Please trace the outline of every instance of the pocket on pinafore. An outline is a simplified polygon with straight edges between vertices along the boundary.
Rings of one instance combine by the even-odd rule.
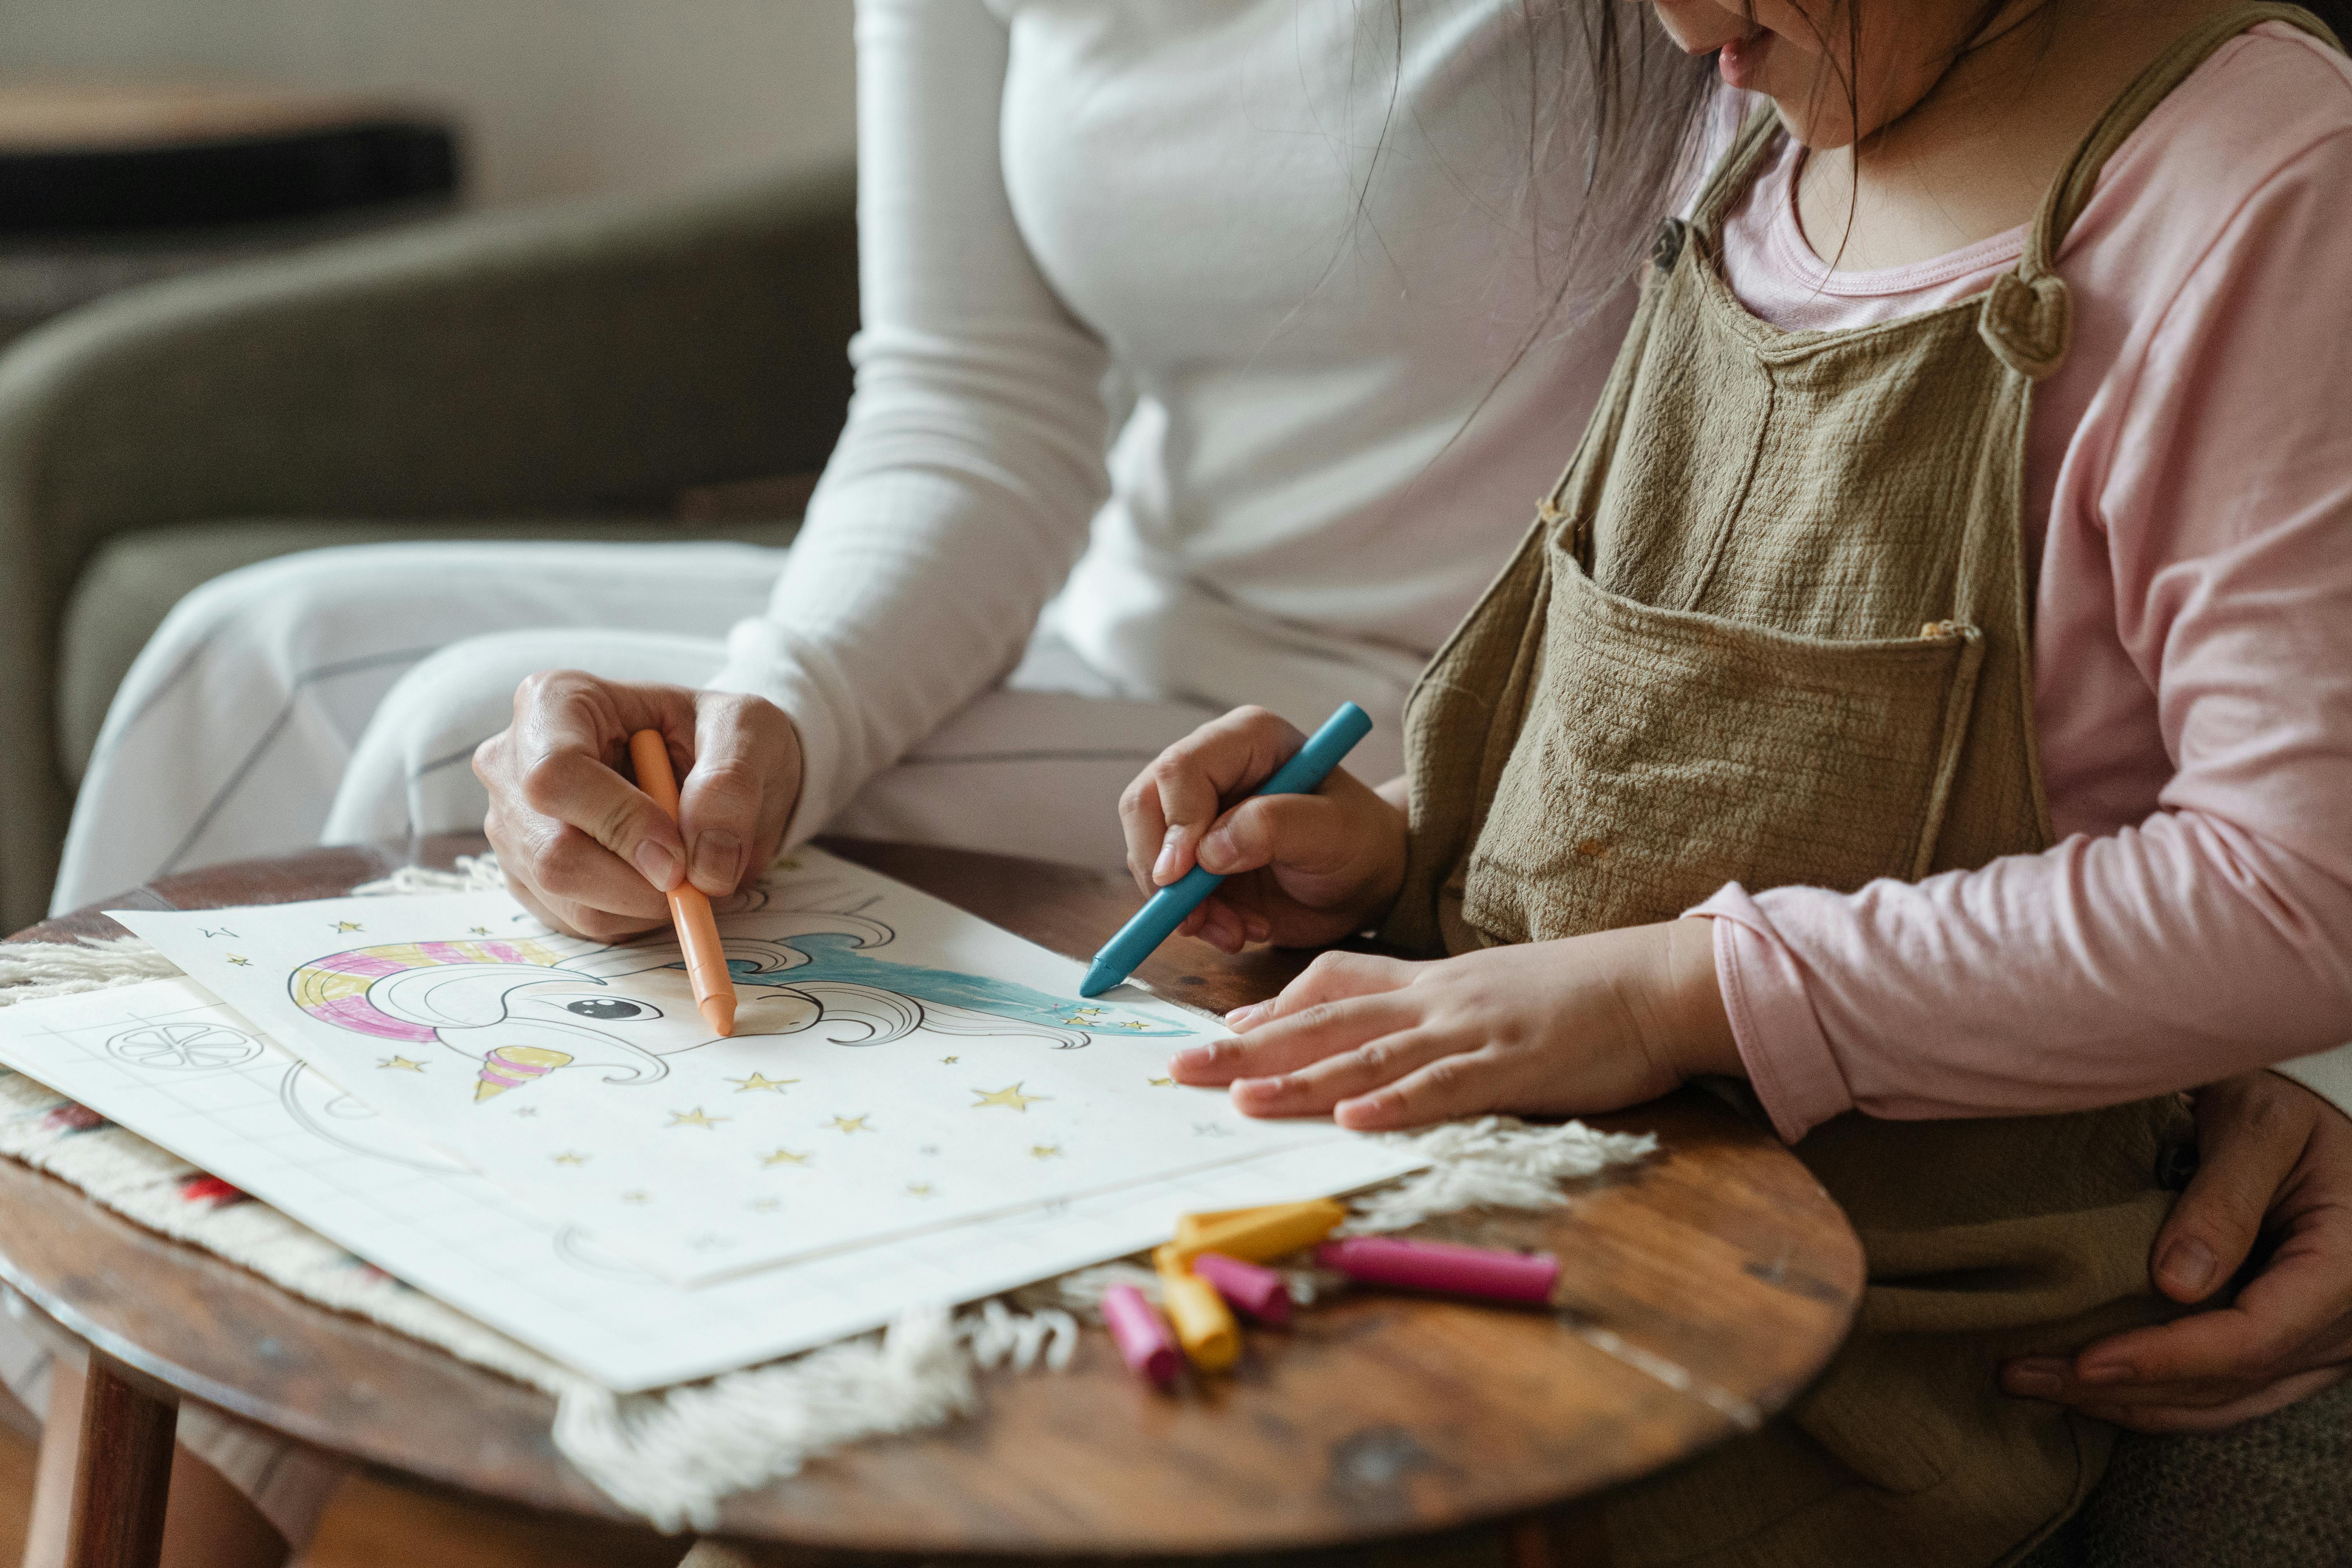
[[[1755,890],[1796,883],[1851,890],[1877,877],[1919,878],[1928,871],[1964,740],[1984,647],[1976,627],[1942,621],[1911,637],[1847,641],[1795,636],[1721,617],[1646,605],[1604,590],[1555,538],[1539,678],[1467,865],[1463,916],[1496,942],[1539,940],[1671,918],[1734,879]]]

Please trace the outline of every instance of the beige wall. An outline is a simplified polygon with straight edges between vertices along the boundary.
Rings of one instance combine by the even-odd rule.
[[[847,156],[854,142],[850,0],[0,0],[0,75],[221,75],[328,89],[394,92],[452,112],[467,132],[473,199],[488,204],[593,191],[651,191],[761,166],[813,164]]]

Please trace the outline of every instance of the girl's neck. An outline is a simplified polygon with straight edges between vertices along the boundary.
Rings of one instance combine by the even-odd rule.
[[[1962,57],[1925,100],[1863,143],[1809,154],[1797,186],[1798,216],[1815,254],[1840,270],[1876,270],[1929,260],[2029,222],[2068,156],[2116,95],[2179,36],[2234,0],[2019,0],[1987,30],[1984,43]]]

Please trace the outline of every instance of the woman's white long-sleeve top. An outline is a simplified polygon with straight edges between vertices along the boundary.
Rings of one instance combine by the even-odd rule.
[[[1408,683],[1509,553],[1589,415],[1627,315],[1618,301],[1572,334],[1543,328],[1560,275],[1548,252],[1573,217],[1575,180],[1532,174],[1528,46],[1516,0],[1442,0],[1407,11],[1401,52],[1391,11],[1346,0],[858,0],[863,319],[851,415],[766,616],[735,626],[719,686],[772,697],[800,725],[810,765],[794,837],[814,831],[858,786],[1013,668],[1040,616],[1118,693],[1265,704],[1306,726],[1348,698],[1383,722],[1360,761],[1372,776],[1398,765],[1397,720]]]

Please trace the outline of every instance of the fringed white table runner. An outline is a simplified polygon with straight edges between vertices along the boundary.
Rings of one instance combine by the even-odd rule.
[[[972,1410],[982,1368],[1061,1369],[1076,1347],[1079,1316],[1093,1317],[1104,1289],[1124,1280],[1157,1296],[1157,1275],[1132,1260],[1101,1265],[956,1310],[940,1305],[908,1312],[887,1330],[698,1383],[619,1396],[373,1268],[313,1231],[21,1075],[0,1076],[0,1151],[68,1181],[126,1216],[252,1269],[303,1299],[367,1318],[557,1397],[553,1436],[560,1451],[611,1497],[664,1530],[712,1528],[724,1496],[796,1471],[806,1460],[860,1439],[931,1428]],[[1430,1160],[1430,1169],[1353,1199],[1349,1232],[1394,1230],[1474,1207],[1535,1209],[1565,1204],[1559,1184],[1653,1153],[1654,1137],[1599,1132],[1578,1122],[1543,1128],[1492,1116],[1396,1136]],[[130,937],[70,944],[0,944],[0,1005],[173,976],[182,973],[142,942]],[[356,893],[391,895],[502,889],[494,858],[461,857],[457,873],[407,867]],[[1330,1282],[1302,1270],[1293,1281],[1303,1300]]]

